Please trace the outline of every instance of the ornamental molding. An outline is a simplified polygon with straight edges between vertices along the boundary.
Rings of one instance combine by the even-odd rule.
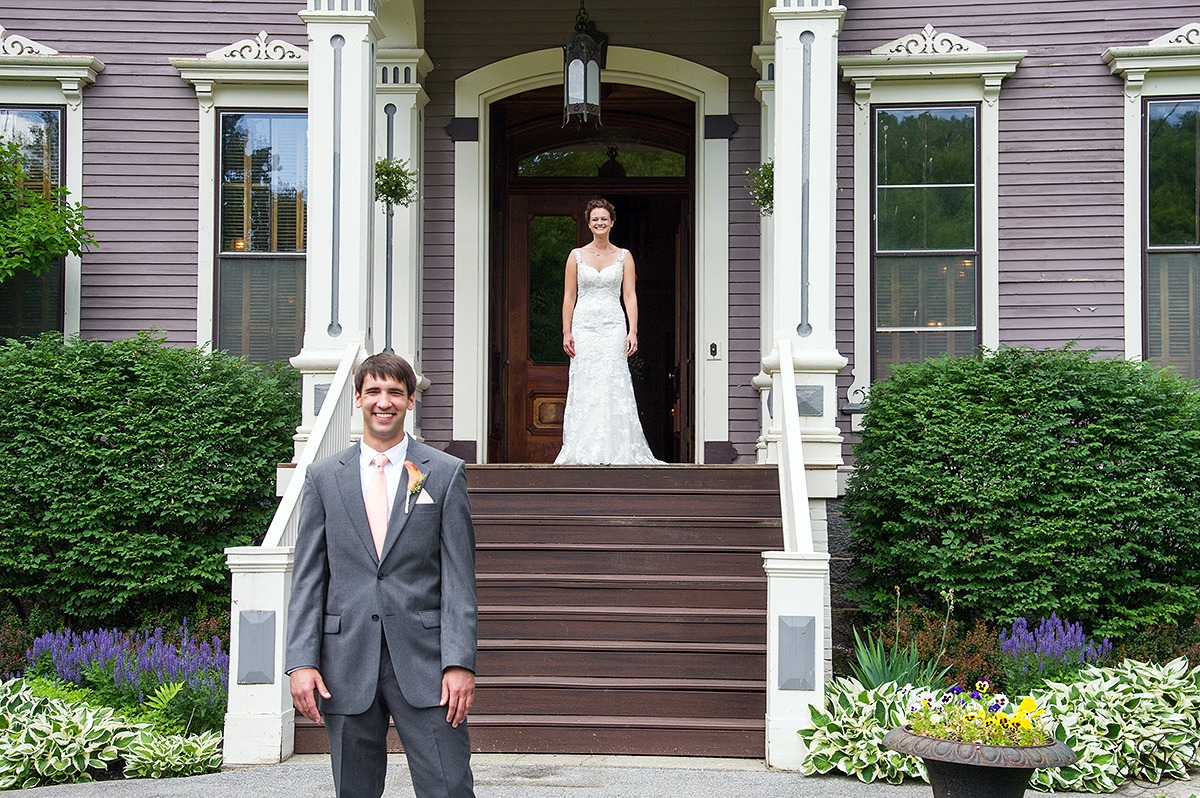
[[[1166,47],[1179,46],[1200,45],[1200,22],[1192,22],[1155,39],[1148,44],[1152,47]]]
[[[950,33],[938,33],[931,24],[926,24],[922,30],[899,38],[887,44],[872,49],[871,53],[875,55],[925,55],[987,52],[987,48],[983,45]]]
[[[1112,73],[1124,79],[1124,94],[1128,102],[1135,102],[1141,95],[1148,76],[1173,74],[1187,76],[1200,74],[1200,22],[1192,22],[1151,40],[1147,45],[1128,47],[1113,47],[1106,50],[1102,57]]]
[[[247,38],[210,52],[206,55],[207,59],[216,60],[266,61],[303,62],[307,61],[307,52],[281,39],[269,40],[266,30],[262,30],[253,38]]]
[[[48,46],[44,45],[26,37],[15,34],[6,37],[4,27],[0,24],[0,55],[23,56],[54,56],[59,55],[58,51]]]

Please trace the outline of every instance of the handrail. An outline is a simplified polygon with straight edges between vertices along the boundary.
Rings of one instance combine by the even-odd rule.
[[[779,366],[779,388],[780,400],[776,409],[782,415],[779,463],[782,517],[785,551],[792,552],[814,553],[814,547],[798,403],[796,392],[795,366],[790,339],[785,336],[778,340]]]
[[[296,462],[294,471],[262,543],[262,547],[294,546],[298,529],[299,513],[307,469],[316,460],[337,452],[349,445],[353,412],[353,373],[361,347],[357,343],[348,346],[336,371],[311,433]]]

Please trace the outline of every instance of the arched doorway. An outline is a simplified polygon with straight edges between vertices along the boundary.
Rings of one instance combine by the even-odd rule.
[[[630,364],[644,430],[656,456],[669,462],[694,462],[694,268],[692,220],[695,178],[695,104],[690,100],[650,88],[624,84],[604,84],[603,125],[562,126],[561,87],[549,87],[516,94],[491,104],[490,122],[492,229],[490,281],[488,462],[551,462],[560,448],[569,361],[561,349],[562,268],[571,248],[590,240],[581,213],[587,199],[603,195],[618,208],[613,242],[630,250],[637,259],[640,351]]]

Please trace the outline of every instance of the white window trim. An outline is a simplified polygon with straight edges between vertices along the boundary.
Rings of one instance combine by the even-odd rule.
[[[978,274],[981,303],[980,333],[983,345],[995,348],[999,343],[998,219],[999,99],[1002,80],[1014,73],[1025,54],[1023,50],[989,51],[985,46],[926,25],[923,29],[873,49],[870,55],[839,58],[844,77],[854,85],[854,351],[853,380],[847,392],[847,404],[855,407],[865,402],[870,389],[874,324],[871,314],[871,113],[873,104],[979,103],[979,126],[980,172],[978,176],[981,262]],[[858,428],[861,415],[854,414],[854,429]]]
[[[65,106],[65,131],[63,143],[64,171],[63,185],[69,193],[71,201],[86,204],[83,188],[83,89],[95,82],[97,76],[104,68],[104,64],[94,57],[62,55],[54,49],[22,36],[9,34],[0,25],[0,85],[6,105]],[[67,336],[80,333],[82,257],[69,253],[64,259],[63,329]]]
[[[282,40],[269,40],[266,31],[260,31],[256,37],[242,40],[209,53],[203,58],[169,58],[181,77],[194,86],[199,106],[197,316],[196,329],[198,345],[210,348],[214,334],[215,299],[214,294],[216,249],[218,116],[214,109],[228,108],[249,111],[306,110],[308,103],[308,58],[306,52]]]
[[[1125,358],[1140,360],[1144,350],[1143,311],[1144,307],[1143,262],[1144,249],[1143,228],[1143,98],[1160,96],[1189,95],[1200,97],[1200,22],[1192,22],[1155,39],[1145,46],[1108,48],[1102,56],[1113,74],[1124,80],[1124,276]]]

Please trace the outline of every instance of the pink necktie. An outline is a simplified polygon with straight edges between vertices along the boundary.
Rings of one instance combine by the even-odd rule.
[[[381,557],[388,524],[387,492],[384,468],[390,461],[385,454],[378,454],[372,461],[374,468],[369,478],[365,498],[365,507],[376,550],[377,556]]]

